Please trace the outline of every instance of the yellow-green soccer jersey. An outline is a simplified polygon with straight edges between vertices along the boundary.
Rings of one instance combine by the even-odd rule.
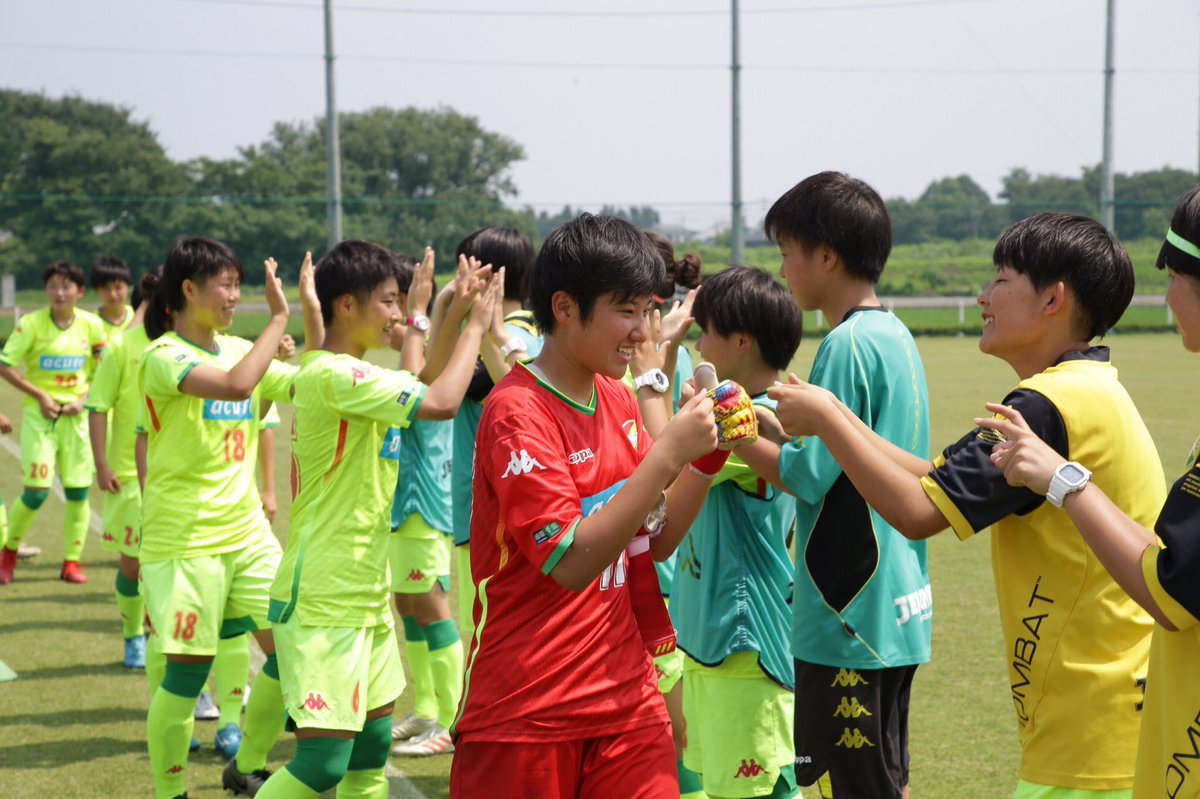
[[[148,474],[143,501],[143,523],[140,558],[143,562],[216,555],[243,549],[255,535],[272,534],[262,510],[255,474],[259,433],[260,403],[264,398],[279,402],[290,401],[290,388],[297,369],[274,360],[248,400],[240,401],[209,400],[181,393],[179,385],[191,370],[201,364],[228,372],[253,347],[250,341],[227,335],[215,336],[216,351],[204,350],[170,331],[151,343],[143,356],[142,375],[145,403],[141,424],[148,434]]]
[[[947,450],[921,484],[961,539],[992,525],[992,558],[1010,689],[1022,746],[1020,779],[1040,785],[1087,790],[1131,789],[1152,626],[1151,618],[1119,587],[1080,536],[1067,514],[1026,488],[1011,488],[988,458],[997,436],[977,428]],[[1091,469],[1094,482],[1121,510],[1147,529],[1152,526],[1165,497],[1165,484],[1155,446],[1137,410],[1109,362],[1106,347],[1070,354],[1048,369],[1022,381],[1003,402],[1020,410],[1033,430],[1062,455]]]
[[[90,380],[107,339],[102,322],[98,316],[78,308],[74,309],[74,320],[64,330],[55,323],[48,307],[20,317],[0,356],[0,364],[11,367],[24,366],[25,379],[61,404],[71,403],[87,394]],[[26,405],[38,406],[36,400],[26,395]]]
[[[1134,799],[1194,799],[1200,796],[1200,644],[1200,465],[1196,460],[1200,449],[1199,440],[1188,460],[1187,470],[1172,486],[1154,529],[1163,545],[1147,547],[1142,558],[1143,574],[1150,593],[1176,631],[1156,625],[1153,633],[1143,722],[1139,740]]]
[[[293,499],[290,534],[271,593],[270,621],[282,624],[294,615],[303,626],[364,627],[392,623],[389,599],[388,551],[390,530],[390,508],[397,479],[401,428],[409,426],[424,396],[425,388],[413,374],[380,369],[350,355],[316,351],[303,354],[295,383],[292,464]]]
[[[117,476],[123,479],[137,475],[134,451],[138,418],[142,404],[140,377],[142,357],[149,343],[144,327],[139,325],[115,336],[106,347],[105,356],[96,371],[85,406],[88,411],[108,414],[108,431],[106,454],[109,466]]]
[[[103,324],[106,334],[110,339],[128,329],[132,321],[134,314],[133,308],[129,305],[125,305],[122,320],[116,324],[109,323],[98,311],[96,314]]]

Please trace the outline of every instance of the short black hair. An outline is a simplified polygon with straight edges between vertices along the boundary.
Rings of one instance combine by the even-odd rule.
[[[1170,226],[1172,232],[1194,246],[1200,247],[1200,185],[1189,190],[1182,195],[1174,211]],[[1168,241],[1164,241],[1157,258],[1156,265],[1158,269],[1169,268],[1174,272],[1200,278],[1200,259]]]
[[[149,271],[140,279],[134,288],[131,297],[131,304],[134,309],[138,308],[144,300],[149,300],[155,294],[163,273],[163,265],[160,264]]]
[[[789,190],[772,205],[764,220],[764,230],[769,240],[778,243],[783,239],[791,240],[809,250],[823,244],[834,250],[840,256],[849,275],[873,284],[879,281],[892,247],[892,225],[884,202],[878,193],[867,183],[839,172],[825,171],[808,177]]]
[[[316,265],[314,274],[316,292],[320,302],[323,320],[327,325],[333,321],[334,300],[350,293],[359,301],[363,301],[382,283],[389,279],[396,279],[399,284],[401,268],[400,262],[391,251],[377,244],[359,240],[346,240],[341,242],[322,257]]]
[[[66,278],[77,285],[81,291],[86,290],[86,277],[83,269],[76,264],[63,260],[57,260],[50,263],[43,271],[43,285],[47,284],[52,277],[59,276]]]
[[[586,322],[599,298],[611,293],[618,302],[653,296],[654,291],[665,279],[666,269],[660,256],[640,229],[626,221],[615,218],[584,213],[553,231],[544,242],[530,275],[530,306],[537,324],[545,334],[553,333],[555,326],[552,298],[557,291],[565,291],[579,306],[582,321]]]
[[[788,367],[800,343],[802,332],[802,315],[787,289],[765,270],[735,264],[706,279],[698,290],[692,312],[693,318],[704,329],[723,337],[742,332],[755,340],[764,362],[773,369],[782,370]]]
[[[1060,281],[1067,285],[1077,299],[1076,326],[1078,333],[1090,339],[1103,335],[1117,323],[1132,299],[1135,283],[1132,263],[1125,249],[1102,224],[1088,217],[1062,213],[1043,212],[1031,216],[1012,225],[1001,234],[994,248],[993,261],[996,268],[1008,267],[1028,278],[1036,291]]]
[[[413,256],[402,253],[397,253],[398,270],[397,279],[400,293],[407,295],[410,290],[415,268],[420,264],[419,260]],[[435,275],[432,280],[433,287],[427,307],[421,313],[431,316],[438,289]],[[414,313],[414,309],[409,308],[410,315]]]
[[[123,282],[129,285],[133,284],[132,274],[127,264],[120,258],[109,256],[104,256],[97,259],[92,266],[90,280],[93,289],[99,289],[115,282]]]
[[[501,267],[505,268],[504,298],[524,302],[529,298],[528,274],[534,262],[535,255],[532,241],[527,234],[515,228],[492,226],[475,231],[460,242],[455,253],[456,262],[459,255],[474,257],[482,264],[492,264],[496,273]]]
[[[183,311],[186,304],[183,292],[183,284],[186,279],[202,285],[209,279],[217,277],[227,270],[234,270],[240,282],[244,277],[244,269],[234,250],[225,243],[205,237],[184,237],[177,240],[168,252],[163,264],[162,275],[144,317],[144,325],[148,338],[154,340],[173,327],[171,317]]]

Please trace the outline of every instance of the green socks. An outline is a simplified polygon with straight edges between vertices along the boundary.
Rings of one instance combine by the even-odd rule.
[[[681,799],[709,799],[703,790],[702,783],[700,775],[685,767],[682,760],[677,760],[677,771],[679,782]]]
[[[216,689],[214,693],[219,709],[220,715],[217,725],[219,730],[229,724],[240,725],[245,689],[249,677],[250,657],[247,635],[240,635],[234,638],[219,641],[217,654],[214,660],[213,673]]]
[[[144,635],[143,621],[144,617],[144,601],[138,591],[138,585],[136,580],[130,579],[118,570],[116,576],[115,584],[116,600],[122,618],[123,638],[129,639]]]
[[[14,506],[9,521],[8,533],[5,547],[12,550],[17,550],[28,530],[37,511],[45,501],[49,492],[25,490]]]
[[[275,654],[270,654],[254,682],[246,712],[242,744],[237,755],[237,769],[245,775],[265,768],[267,757],[283,730],[286,715],[282,697],[277,660]]]
[[[426,626],[423,630],[428,648],[429,665],[437,704],[437,722],[444,728],[449,729],[457,712],[462,690],[463,666],[463,649],[457,628],[452,620],[445,619]]]
[[[147,738],[149,755],[157,799],[172,799],[184,793],[186,769],[190,743],[194,724],[193,715],[197,698],[204,685],[211,663],[189,663],[167,662],[163,682],[154,693],[147,717]]]
[[[388,799],[389,791],[386,769],[391,743],[391,718],[388,716],[365,722],[363,729],[356,736],[346,772],[337,789],[337,799]]]
[[[430,654],[425,631],[413,617],[402,616],[406,653],[414,691],[414,713],[418,718],[429,719],[437,718],[438,706],[430,663]]]
[[[87,499],[88,487],[76,488],[64,488],[65,502],[63,531],[64,537],[64,561],[79,561],[86,541],[90,509]]]

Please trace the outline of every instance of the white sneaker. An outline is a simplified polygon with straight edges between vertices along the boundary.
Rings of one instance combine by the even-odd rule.
[[[19,560],[27,560],[38,557],[42,551],[40,547],[29,545],[23,543],[18,546],[18,552],[17,556]]]
[[[205,690],[198,697],[194,714],[194,719],[203,721],[220,719],[220,711],[214,702],[209,691]]]
[[[392,750],[392,754],[403,757],[423,757],[449,753],[453,753],[455,748],[449,732],[435,722],[426,732],[396,745]]]
[[[396,741],[406,741],[424,733],[437,724],[434,719],[421,718],[410,712],[399,722],[393,725],[392,732],[392,738]]]

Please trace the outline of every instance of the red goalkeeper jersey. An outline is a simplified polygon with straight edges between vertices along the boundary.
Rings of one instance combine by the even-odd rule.
[[[590,406],[579,405],[519,365],[488,395],[477,438],[471,534],[471,571],[478,590],[474,610],[476,631],[467,660],[463,698],[453,732],[472,741],[549,742],[603,736],[661,723],[668,718],[650,657],[643,646],[626,587],[627,556],[625,552],[586,589],[577,593],[561,588],[549,575],[572,544],[579,521],[603,507],[629,478],[650,446],[634,397],[623,383],[597,375]]]

